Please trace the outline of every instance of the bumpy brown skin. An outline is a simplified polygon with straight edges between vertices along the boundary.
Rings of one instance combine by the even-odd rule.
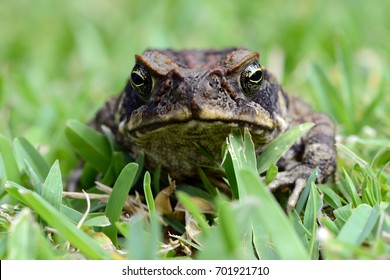
[[[145,153],[147,166],[153,169],[160,163],[163,169],[175,179],[181,180],[198,175],[198,168],[212,165],[209,159],[199,152],[200,146],[214,156],[217,161],[221,161],[221,147],[232,128],[249,127],[258,155],[269,142],[282,132],[301,123],[312,122],[316,125],[299,140],[278,163],[280,172],[277,177],[268,187],[273,190],[281,186],[296,186],[290,198],[288,208],[293,208],[308,177],[314,168],[318,168],[317,182],[324,182],[335,170],[334,126],[330,118],[323,114],[312,112],[308,105],[297,98],[288,96],[276,80],[266,68],[262,68],[264,75],[260,85],[255,92],[246,92],[240,79],[242,72],[258,60],[260,54],[243,49],[232,49],[218,50],[186,50],[182,51],[164,50],[148,50],[142,55],[136,55],[136,63],[144,68],[151,76],[152,85],[150,94],[141,96],[131,85],[130,79],[120,96],[111,98],[103,109],[98,112],[93,125],[98,129],[102,125],[108,126],[113,132],[118,143],[133,156]]]

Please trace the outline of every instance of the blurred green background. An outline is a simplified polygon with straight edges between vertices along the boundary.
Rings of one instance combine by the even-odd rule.
[[[377,91],[388,91],[388,70],[390,47],[390,1],[333,1],[319,0],[284,1],[280,0],[262,1],[203,0],[199,1],[138,1],[134,0],[86,1],[2,0],[0,4],[0,132],[11,139],[22,135],[41,149],[51,163],[55,158],[68,159],[61,166],[68,170],[75,163],[75,157],[68,147],[63,131],[67,120],[72,118],[85,121],[90,119],[108,96],[119,93],[132,67],[134,54],[142,52],[147,48],[222,48],[232,46],[240,46],[260,51],[262,63],[274,71],[288,91],[305,96],[317,109],[326,111],[317,95],[311,79],[311,65],[316,65],[336,83],[336,87],[343,91],[343,84],[337,84],[341,52],[351,72],[351,85],[357,97],[351,107],[357,109],[354,115],[363,117],[357,107]],[[390,129],[381,129],[381,125],[389,119],[385,115],[385,105],[389,99],[385,95],[371,112],[381,120],[371,124],[371,129],[380,135],[387,137]],[[343,124],[339,123],[339,130],[343,132]]]

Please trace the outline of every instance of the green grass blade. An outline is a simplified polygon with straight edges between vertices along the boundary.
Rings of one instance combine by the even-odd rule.
[[[128,258],[134,260],[149,260],[156,259],[160,243],[159,237],[160,235],[160,227],[156,213],[151,215],[150,216],[150,223],[148,223],[147,218],[139,215],[134,217],[128,225],[124,228],[118,225],[118,228],[122,228],[121,231],[127,239],[126,245],[125,245],[128,252]]]
[[[140,153],[137,158],[136,157],[135,162],[138,166],[138,168],[134,181],[134,183],[138,182],[139,178],[143,175],[143,171],[145,162],[145,157],[144,153]]]
[[[249,223],[242,218],[248,216],[247,208],[242,207],[236,204],[230,203],[219,196],[215,204],[218,210],[218,218],[215,225],[212,226],[207,236],[203,235],[200,236],[200,243],[202,247],[200,251],[197,255],[197,259],[254,259],[253,248],[251,242],[251,228]]]
[[[90,237],[86,233],[79,229],[74,224],[58,211],[48,202],[39,195],[13,182],[7,182],[5,188],[8,193],[26,204],[43,218],[49,226],[57,230],[58,234],[64,239],[69,241],[72,245],[83,253],[89,258],[94,259],[111,259],[110,255],[102,248]]]
[[[24,208],[18,215],[9,230],[13,234],[10,234],[8,240],[7,244],[8,248],[8,259],[28,260],[32,260],[37,259],[39,248],[39,238],[40,230],[38,224],[34,221],[30,211],[28,208]]]
[[[339,229],[333,220],[327,216],[322,216],[321,218],[320,216],[320,221],[323,226],[336,236],[339,234]]]
[[[240,201],[248,201],[255,200],[257,206],[251,213],[251,219],[252,223],[260,223],[266,232],[270,237],[275,251],[281,259],[309,259],[308,255],[302,243],[296,233],[292,225],[272,194],[269,191],[259,177],[257,167],[252,160],[247,161],[248,153],[255,154],[253,142],[250,140],[250,134],[244,131],[244,140],[240,134],[233,134],[229,136],[229,141],[228,150],[231,155],[240,195]],[[303,125],[308,129],[313,124]],[[257,235],[256,231],[254,234]]]
[[[302,244],[306,247],[304,248],[309,248],[309,241],[308,237],[311,237],[311,232],[307,229],[303,223],[302,218],[294,208],[292,211],[288,213],[288,216],[290,220],[294,227],[295,231],[296,231],[298,236],[302,242]]]
[[[312,259],[318,259],[319,255],[318,254],[318,249],[319,243],[317,239],[317,231],[318,227],[317,222],[317,216],[322,208],[322,200],[317,190],[316,186],[313,181],[310,186],[310,192],[309,197],[307,201],[304,217],[303,223],[306,228],[310,233],[309,248],[309,254]]]
[[[265,183],[268,184],[273,181],[276,177],[278,173],[278,167],[274,164],[272,164],[268,170],[267,170],[265,178]]]
[[[345,146],[341,144],[336,144],[337,148],[341,151],[343,152],[356,162],[362,169],[366,171],[366,172],[371,178],[375,178],[374,172],[373,171],[366,161],[357,155],[348,148]]]
[[[108,218],[104,215],[100,215],[88,219],[82,224],[82,228],[93,227],[106,227],[110,225],[112,225],[111,224]]]
[[[378,220],[380,213],[379,206],[373,207],[373,208],[366,204],[361,204],[356,208],[352,210],[352,214],[346,222],[344,226],[337,237],[338,240],[351,244],[356,245],[360,245],[367,237],[371,232]]]
[[[60,212],[64,215],[69,219],[75,223],[73,224],[77,224],[80,221],[83,216],[83,214],[76,210],[75,209],[63,204],[61,204],[60,207]]]
[[[27,162],[27,165],[31,167],[36,175],[37,175],[41,183],[43,183],[49,172],[50,168],[49,166],[43,158],[33,146],[24,138],[21,137],[14,140],[14,146],[19,156],[23,162]]]
[[[319,104],[321,111],[327,112],[330,115],[335,117],[339,122],[344,124],[346,128],[350,131],[353,127],[352,123],[353,119],[347,114],[344,108],[345,106],[349,106],[348,101],[343,98],[340,94],[340,90],[333,85],[332,84],[325,72],[318,64],[314,64],[311,72],[313,73],[310,77],[311,82],[317,97],[319,100],[318,104]]]
[[[336,218],[336,220],[340,220],[344,223],[348,220],[352,213],[352,208],[351,204],[347,204],[334,210],[333,213]]]
[[[128,231],[126,248],[128,253],[128,259],[136,260],[139,259],[153,259],[153,256],[151,256],[151,252],[148,247],[149,245],[149,233],[145,230],[146,224],[146,218],[139,215],[133,219],[131,223],[128,224]]]
[[[231,133],[228,137],[228,147],[227,145],[228,154],[226,158],[231,161],[231,170],[228,171],[232,173],[230,176],[227,176],[230,184],[233,185],[237,184],[238,197],[246,196],[246,188],[239,188],[238,180],[237,175],[237,170],[246,167],[250,169],[256,168],[256,161],[252,157],[254,156],[247,157],[248,150],[254,154],[254,145],[251,139],[248,129],[244,129],[244,137],[241,134],[241,130],[236,130]],[[243,138],[250,138],[250,142]],[[235,181],[230,181],[232,179]]]
[[[380,104],[384,99],[386,94],[388,94],[388,91],[383,88],[380,88],[375,96],[371,101],[365,108],[363,113],[361,115],[363,116],[357,124],[357,131],[358,131],[368,124],[376,121],[375,109],[376,111]],[[389,145],[390,144],[387,140],[387,144]]]
[[[119,221],[121,212],[122,212],[125,201],[132,186],[139,166],[135,163],[130,163],[125,166],[117,179],[115,183],[111,194],[107,203],[105,213],[112,225],[103,229],[105,233],[112,241],[115,246],[118,246],[117,233],[117,229],[115,225],[116,222]]]
[[[239,173],[240,182],[245,186],[250,188],[249,192],[249,196],[259,200],[259,206],[255,210],[252,217],[252,223],[261,223],[272,239],[272,245],[274,246],[275,250],[282,259],[308,259],[308,255],[294,229],[281,208],[275,199],[260,180],[261,179],[250,170],[242,169]]]
[[[361,204],[361,200],[357,192],[357,190],[352,180],[346,171],[343,168],[345,179],[346,177],[346,186],[349,197],[350,195],[352,205],[355,207],[356,207]]]
[[[199,210],[196,204],[192,201],[190,196],[187,194],[179,191],[175,193],[178,199],[191,214],[204,234],[206,235],[209,233],[210,227],[206,220],[204,216]]]
[[[219,200],[217,205],[218,209],[219,220],[219,225],[221,228],[222,238],[222,242],[226,248],[225,251],[233,257],[235,256],[239,257],[239,252],[242,246],[242,241],[240,238],[234,217],[234,211],[231,204],[229,204],[225,201]]]
[[[62,197],[63,187],[62,181],[61,172],[58,160],[53,164],[53,165],[50,170],[48,175],[43,185],[42,193],[42,197],[48,201],[51,204],[58,210],[60,210],[60,206],[62,201]]]
[[[110,165],[111,161],[111,157],[112,153],[110,144],[108,140],[105,136],[93,129],[82,123],[75,120],[70,120],[67,124],[65,131],[67,138],[72,145],[76,152],[92,166],[101,173],[104,174],[108,169]]]
[[[270,143],[264,151],[259,155],[257,159],[258,165],[258,170],[259,174],[261,174],[269,169],[271,165],[272,165],[285,154],[288,149],[294,144],[297,139],[305,133],[311,128],[313,127],[314,123],[306,123],[297,126],[291,129],[280,135]]]
[[[334,209],[336,209],[342,206],[342,200],[339,195],[328,186],[319,184],[317,187],[323,192],[324,196],[324,200]]]
[[[225,173],[225,174],[229,183],[233,198],[239,198],[239,194],[238,190],[237,181],[235,175],[233,163],[230,153],[227,153],[224,159],[223,165]]]
[[[17,183],[21,183],[21,178],[19,169],[14,155],[14,151],[12,146],[10,142],[2,135],[0,135],[0,155],[2,158],[4,164],[4,168],[5,176],[0,176],[0,180],[6,180],[13,181]]]
[[[144,191],[145,197],[147,204],[150,215],[155,213],[155,207],[154,200],[151,188],[151,179],[149,171],[145,172],[144,181]]]
[[[318,168],[314,169],[307,180],[306,185],[301,194],[299,198],[296,206],[295,209],[298,214],[300,214],[304,207],[311,192],[311,186],[313,182],[315,182],[317,175],[317,169]]]
[[[43,234],[43,232],[38,223],[36,223],[32,214],[29,208],[24,208],[15,219],[9,231],[10,233],[9,237],[7,240],[8,254],[7,259],[30,260],[34,260],[38,259],[45,260],[56,259],[60,258],[59,253]]]
[[[352,68],[348,59],[349,55],[346,54],[345,48],[337,47],[336,50],[336,56],[337,62],[339,66],[340,72],[341,90],[339,91],[342,97],[343,110],[339,112],[344,114],[352,125],[354,118],[354,113],[357,107],[356,102],[356,95],[351,88],[352,84],[351,75]]]
[[[319,101],[318,103],[321,104],[323,111],[330,113],[335,116],[335,111],[337,112],[336,108],[333,107],[333,103],[329,97],[329,93],[335,92],[336,90],[331,84],[324,72],[324,70],[317,64],[313,64],[312,67],[311,71],[312,75],[310,75],[310,80],[313,88]]]
[[[99,212],[97,213],[93,213],[89,214],[86,220],[81,226],[82,228],[93,227],[93,226],[100,227],[105,227],[110,225],[109,219],[103,214]],[[61,213],[63,214],[75,224],[79,223],[83,216],[83,214],[76,210],[67,206],[62,204],[61,207]]]
[[[202,169],[200,169],[199,172],[200,177],[204,187],[210,195],[212,197],[213,197],[217,195],[217,191],[216,187],[212,185],[212,184]]]

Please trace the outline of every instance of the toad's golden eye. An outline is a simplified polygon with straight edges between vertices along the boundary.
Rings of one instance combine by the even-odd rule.
[[[144,100],[150,97],[153,87],[153,80],[149,72],[142,65],[136,64],[133,69],[131,73],[130,80],[130,82],[133,88],[138,94],[140,98]]]
[[[260,88],[264,75],[263,69],[260,64],[256,61],[247,67],[241,74],[240,79],[240,83],[244,93],[247,95],[251,95],[258,91]]]

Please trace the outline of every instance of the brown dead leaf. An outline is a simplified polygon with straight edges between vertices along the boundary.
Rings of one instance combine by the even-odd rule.
[[[175,182],[176,181],[170,181],[170,185],[167,187],[161,190],[157,195],[155,199],[155,206],[157,211],[163,215],[172,215],[173,210],[170,199],[176,187]]]
[[[197,206],[201,213],[211,214],[214,213],[214,209],[212,204],[209,201],[199,197],[191,197],[191,199]],[[184,207],[180,202],[176,204],[175,211],[179,211],[182,212],[186,211],[185,207]]]

